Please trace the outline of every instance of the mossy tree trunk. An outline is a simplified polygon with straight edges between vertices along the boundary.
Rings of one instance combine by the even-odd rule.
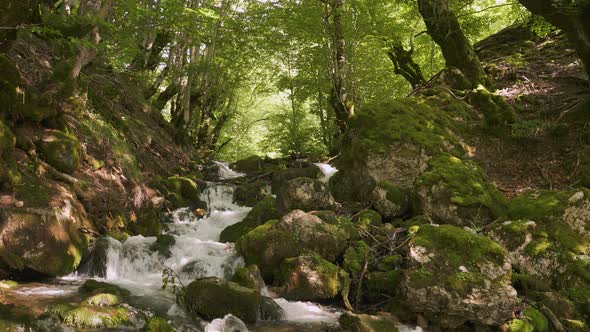
[[[403,76],[412,86],[413,90],[425,82],[425,80],[419,65],[413,60],[413,55],[414,51],[413,47],[408,50],[405,49],[400,41],[390,41],[388,47],[388,51],[387,53],[394,66],[394,72],[399,75]]]
[[[541,16],[549,22],[564,31],[572,45],[583,62],[588,76],[590,79],[590,2],[581,0],[568,1],[568,4],[559,5],[559,2],[552,0],[519,0],[519,2],[535,15]]]
[[[463,31],[456,16],[450,8],[447,0],[418,0],[419,11],[425,22],[428,33],[432,38],[441,48],[447,67],[457,67],[471,83],[473,87],[477,87],[477,85],[486,83],[486,76],[479,59],[474,51],[472,46]]]

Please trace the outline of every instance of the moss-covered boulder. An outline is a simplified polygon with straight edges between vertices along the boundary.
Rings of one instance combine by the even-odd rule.
[[[158,189],[168,202],[168,207],[172,209],[185,207],[198,208],[206,208],[206,204],[200,199],[201,195],[201,191],[198,184],[194,181],[186,177],[176,176],[165,178],[161,178],[157,179],[150,184],[153,188]]]
[[[508,213],[512,220],[504,222],[490,230],[489,236],[504,246],[508,251],[513,264],[522,274],[527,275],[539,282],[543,282],[557,289],[574,288],[584,288],[590,286],[590,262],[587,258],[590,253],[590,196],[588,191],[545,191],[537,193],[526,193],[512,200]]]
[[[238,205],[243,206],[253,207],[268,194],[267,191],[267,184],[263,181],[255,181],[255,182],[238,185],[235,189],[233,195],[233,202]]]
[[[84,304],[80,305],[62,304],[49,305],[46,311],[48,314],[57,318],[63,323],[70,326],[78,328],[114,328],[126,325],[132,321],[133,317],[132,311],[124,307],[97,306]]]
[[[97,281],[92,279],[87,280],[80,286],[79,291],[82,294],[88,295],[107,294],[111,294],[121,298],[125,297],[130,295],[130,292],[127,290],[118,286],[104,282]]]
[[[280,212],[285,213],[297,209],[305,211],[328,210],[334,208],[335,204],[334,198],[332,196],[327,185],[321,181],[308,178],[297,178],[292,180],[291,180],[281,187],[277,196],[277,205]]]
[[[128,230],[134,234],[139,235],[151,237],[160,235],[162,227],[162,213],[160,209],[155,207],[144,207],[131,215],[130,221],[128,226]]]
[[[344,251],[349,235],[346,230],[324,222],[318,217],[296,209],[279,220],[271,221],[254,229],[242,237],[237,243],[237,249],[244,258],[247,264],[257,264],[263,276],[266,281],[272,280],[273,276],[278,275],[280,265],[285,258],[296,257],[308,251],[316,252],[326,260],[333,261]]]
[[[93,306],[115,306],[121,303],[121,299],[117,295],[105,293],[99,293],[101,294],[96,294],[89,297],[85,299],[82,303],[85,304]]]
[[[271,185],[271,190],[273,194],[278,194],[281,187],[291,180],[302,177],[314,179],[319,179],[323,174],[320,168],[315,165],[302,168],[287,168],[283,170],[277,171],[273,173]]]
[[[237,270],[231,280],[231,281],[236,283],[242,286],[260,291],[265,287],[265,283],[263,279],[259,269],[257,265],[250,265],[245,267],[244,267]]]
[[[476,228],[489,224],[505,213],[507,206],[507,199],[486,176],[483,170],[470,161],[465,161],[447,154],[443,154],[429,162],[429,169],[416,181],[416,192],[419,199],[422,212],[437,223]]]
[[[431,158],[445,152],[461,157],[464,153],[461,141],[456,135],[461,129],[459,120],[473,116],[468,106],[445,95],[441,94],[413,99],[391,101],[366,106],[349,121],[349,131],[345,134],[340,157],[335,166],[340,170],[329,180],[334,197],[339,201],[367,201],[378,183],[385,181],[392,185],[405,190],[411,188],[416,180],[428,167],[428,163]]]
[[[339,318],[340,330],[344,332],[397,332],[398,328],[397,327],[399,323],[395,317],[388,314],[378,315],[355,314],[350,312],[346,312]]]
[[[264,161],[261,157],[253,155],[247,158],[239,160],[231,164],[231,168],[237,172],[246,173],[253,173],[260,172],[264,170]]]
[[[81,161],[80,143],[77,138],[73,135],[62,131],[50,129],[46,129],[42,134],[36,143],[37,149],[40,153],[41,158],[59,171],[69,174],[73,173],[79,166]]]
[[[239,238],[253,229],[261,225],[270,220],[279,218],[279,214],[277,208],[276,200],[273,196],[268,196],[256,204],[256,205],[241,222],[235,224],[227,227],[220,233],[220,242],[236,242]]]
[[[17,208],[0,211],[0,259],[14,271],[29,269],[50,276],[62,276],[73,272],[88,253],[91,239],[91,235],[94,231],[94,226],[88,217],[84,208],[67,190],[62,192],[52,198],[62,200],[48,208]]]
[[[516,305],[516,292],[511,285],[511,266],[506,251],[497,243],[487,238],[450,225],[421,225],[409,243],[408,268],[404,272],[400,288],[403,303],[414,311],[423,313],[427,319],[445,328],[456,328],[468,321],[481,325],[500,325],[512,317],[513,310]]]
[[[232,314],[247,323],[255,323],[259,313],[263,299],[257,290],[241,286],[236,283],[216,278],[205,278],[196,280],[189,284],[186,289],[185,297],[188,310],[193,313],[207,320],[211,320],[224,317],[228,314]]]
[[[369,199],[374,209],[380,213],[384,217],[390,219],[403,216],[407,213],[411,206],[411,197],[410,190],[398,187],[385,180],[378,183],[372,192]]]
[[[311,253],[293,258],[288,258],[283,261],[280,267],[280,278],[279,283],[282,287],[280,292],[281,296],[289,300],[308,301],[316,301],[332,299],[338,296],[341,292],[349,287],[350,281],[348,274],[337,266],[327,261],[317,254]]]
[[[142,331],[145,332],[173,332],[177,331],[163,318],[159,317],[153,317],[148,320],[148,321]]]
[[[482,113],[485,120],[485,124],[489,127],[496,127],[514,123],[516,120],[516,115],[514,110],[510,104],[501,96],[496,94],[491,93],[482,86],[478,87],[469,94],[469,103]]]

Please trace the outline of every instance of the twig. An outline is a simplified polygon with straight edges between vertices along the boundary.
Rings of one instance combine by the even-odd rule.
[[[539,170],[541,174],[544,179],[549,185],[549,189],[552,190],[553,190],[553,184],[552,182],[546,173],[544,169],[543,169],[538,161],[535,162],[535,163]]]
[[[362,286],[364,278],[365,275],[368,269],[368,259],[369,258],[365,257],[365,262],[359,278],[359,280],[356,291],[355,296],[355,308],[358,309],[361,298],[362,290]]]
[[[542,304],[541,305],[539,309],[540,309],[550,321],[556,331],[561,332],[565,332],[566,330],[559,320],[555,315],[549,308]]]

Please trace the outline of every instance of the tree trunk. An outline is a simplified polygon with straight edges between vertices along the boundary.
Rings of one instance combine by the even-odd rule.
[[[558,8],[555,1],[551,0],[519,0],[521,4],[534,14],[541,16],[555,26],[563,30],[566,34],[570,42],[585,66],[586,72],[590,79],[590,3],[576,0],[576,4],[567,4],[568,8]]]
[[[420,85],[426,81],[425,80],[419,65],[413,60],[413,49],[405,50],[401,42],[399,41],[394,41],[389,43],[389,48],[387,53],[393,64],[395,73],[404,77],[411,85],[414,90]]]
[[[474,51],[472,46],[461,28],[456,15],[451,10],[447,0],[418,0],[419,10],[425,22],[429,34],[432,38],[441,48],[447,67],[457,67],[469,81],[474,88],[481,84],[486,85],[487,81],[486,76],[479,59]]]
[[[333,40],[334,59],[333,85],[331,102],[336,114],[336,123],[342,134],[346,131],[348,119],[354,114],[354,108],[347,95],[346,82],[347,61],[346,54],[346,44],[342,19],[342,13],[344,9],[345,0],[333,0],[332,6]]]

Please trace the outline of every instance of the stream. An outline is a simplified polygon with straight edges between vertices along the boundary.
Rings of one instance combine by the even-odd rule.
[[[14,294],[23,301],[34,299],[39,304],[55,302],[76,296],[78,287],[87,279],[92,278],[118,285],[132,292],[128,304],[135,308],[165,318],[179,331],[199,331],[214,332],[231,331],[223,328],[232,324],[231,319],[218,319],[212,322],[196,321],[187,315],[183,309],[175,303],[174,295],[168,290],[162,290],[162,272],[164,268],[170,268],[176,272],[182,284],[187,285],[196,278],[213,277],[229,279],[237,269],[244,266],[244,261],[236,251],[234,244],[218,242],[221,231],[226,227],[242,221],[251,209],[233,203],[233,186],[223,184],[223,180],[239,177],[243,175],[233,171],[225,164],[220,164],[220,182],[216,183],[210,182],[200,198],[208,204],[208,215],[200,220],[187,208],[177,210],[172,213],[170,222],[165,224],[164,233],[174,236],[176,242],[164,254],[153,248],[156,237],[133,236],[123,242],[107,237],[100,239],[105,256],[104,266],[88,264],[72,275],[43,284],[23,284]],[[341,309],[326,307],[308,302],[294,302],[279,298],[273,299],[285,311],[285,321],[269,322],[262,321],[253,326],[247,327],[252,331],[320,331],[327,325],[336,325],[341,313]],[[337,171],[329,165],[318,165],[325,175],[323,180],[326,181]],[[247,331],[236,326],[230,330],[236,332]],[[401,327],[400,331],[418,331],[410,328]]]

